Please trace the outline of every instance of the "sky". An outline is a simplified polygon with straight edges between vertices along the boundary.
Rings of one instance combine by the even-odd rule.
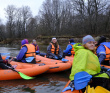
[[[42,5],[43,1],[46,1],[44,0],[0,0],[0,18],[4,24],[5,20],[6,21],[5,15],[5,11],[4,8],[7,8],[8,5],[15,5],[16,7],[29,6],[32,12],[33,16],[36,16],[38,14],[39,10]]]

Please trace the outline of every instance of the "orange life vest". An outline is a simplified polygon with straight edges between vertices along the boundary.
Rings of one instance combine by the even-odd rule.
[[[106,53],[106,57],[105,60],[110,60],[110,49],[106,46],[104,45]]]
[[[27,52],[25,54],[26,59],[28,57],[33,57],[31,56],[36,57],[35,48],[32,44],[24,44],[22,47],[26,46],[27,48]]]
[[[73,56],[75,54],[74,49],[72,44],[68,44],[72,46],[71,53]]]
[[[52,45],[51,50],[51,51],[54,55],[55,51],[55,48],[53,44],[51,42],[50,44]],[[56,50],[56,56],[59,52],[59,44]]]

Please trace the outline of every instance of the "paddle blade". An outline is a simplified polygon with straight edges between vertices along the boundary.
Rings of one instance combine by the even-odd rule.
[[[81,72],[79,72],[75,74],[74,79],[74,85],[76,90],[79,90],[85,88],[88,84],[88,83],[92,77],[92,76],[87,73],[88,72],[83,71]]]
[[[36,77],[31,77],[24,74],[20,72],[18,72],[20,76],[24,79],[30,80],[28,79],[34,79]]]

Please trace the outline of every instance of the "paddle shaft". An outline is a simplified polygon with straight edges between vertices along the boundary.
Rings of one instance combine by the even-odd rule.
[[[19,71],[16,70],[12,67],[5,65],[5,66],[14,71],[18,73]]]

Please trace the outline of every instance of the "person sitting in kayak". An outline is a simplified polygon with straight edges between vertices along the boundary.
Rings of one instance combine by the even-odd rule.
[[[47,52],[46,57],[49,58],[50,58],[58,60],[62,59],[62,52],[60,47],[58,43],[56,38],[52,38],[52,40],[48,47],[47,48]]]
[[[66,50],[63,51],[63,58],[65,58],[65,56],[70,56],[75,54],[73,46],[75,43],[74,44],[74,39],[70,39],[69,41],[69,45],[68,43]]]
[[[36,54],[44,57],[46,54],[47,53],[42,53],[40,52],[39,47],[37,44],[36,40],[34,38],[32,42],[34,43],[31,43],[35,46]]]
[[[27,39],[25,39],[21,41],[21,44],[22,46],[20,51],[16,58],[18,62],[19,61],[20,61],[24,63],[34,63],[35,64],[36,63],[35,59],[36,55],[35,51],[36,53],[35,48],[32,44],[29,44]]]
[[[8,67],[6,66],[12,67],[12,65],[10,63],[11,60],[6,60],[8,59],[3,60],[1,56],[1,53],[0,56],[0,68],[4,69],[8,69]]]
[[[39,49],[39,45],[38,47],[36,40],[34,38],[32,42],[34,43],[32,43],[35,47],[36,54],[39,54],[40,53]]]
[[[96,53],[99,59],[100,64],[106,65],[110,66],[110,42],[106,42],[106,37],[102,36],[100,36],[99,40],[97,42],[97,46]]]
[[[71,89],[69,90],[73,90],[74,88],[74,75],[79,72],[84,71],[90,74],[90,75],[94,75],[95,74],[100,73],[101,69],[100,64],[98,58],[95,54],[95,42],[94,38],[90,35],[86,35],[88,36],[83,37],[82,43],[82,47],[81,44],[77,43],[74,45],[73,45],[75,53],[75,54],[72,66],[70,77],[69,77],[71,82],[70,82],[69,86],[65,88],[65,91]],[[91,87],[102,86],[108,89],[109,80],[110,74],[110,73],[108,70],[109,76],[105,73],[97,75],[96,77],[92,78],[92,83],[89,85],[93,86]]]

